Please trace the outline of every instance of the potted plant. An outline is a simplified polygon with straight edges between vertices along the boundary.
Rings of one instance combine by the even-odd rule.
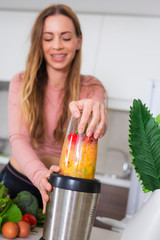
[[[145,104],[142,104],[141,100],[134,100],[133,105],[130,110],[130,115],[129,138],[129,143],[130,151],[132,158],[132,163],[138,175],[137,175],[142,184],[143,192],[153,191],[160,188],[160,115],[154,118],[148,109]]]
[[[133,105],[130,109],[129,130],[129,142],[130,152],[132,157],[131,161],[139,179],[141,182],[142,188],[145,193],[151,191],[151,196],[136,213],[127,225],[122,235],[121,240],[143,240],[141,239],[150,240],[160,240],[160,226],[159,228],[160,220],[160,115],[154,118],[150,111],[142,101],[134,99],[133,101]]]

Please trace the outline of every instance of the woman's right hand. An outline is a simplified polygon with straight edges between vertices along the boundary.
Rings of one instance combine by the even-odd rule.
[[[49,197],[48,192],[53,190],[53,188],[49,182],[48,180],[51,174],[51,173],[55,172],[59,172],[60,171],[60,167],[55,165],[52,165],[46,174],[42,177],[40,181],[39,188],[42,198],[43,204],[43,213],[47,212],[46,211],[46,204],[49,200]]]

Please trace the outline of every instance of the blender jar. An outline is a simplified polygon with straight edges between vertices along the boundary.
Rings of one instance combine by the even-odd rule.
[[[97,156],[98,140],[93,138],[93,133],[91,137],[87,137],[86,132],[86,130],[88,126],[90,119],[88,122],[83,133],[84,134],[78,134],[78,127],[80,120],[80,118],[77,119],[72,116],[71,116],[63,146],[62,151],[60,162],[60,174],[68,176],[93,180],[95,176],[95,172]],[[82,111],[81,114],[82,116]]]

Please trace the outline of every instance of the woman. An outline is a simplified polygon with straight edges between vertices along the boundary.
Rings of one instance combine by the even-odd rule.
[[[94,137],[97,139],[105,133],[106,127],[106,115],[104,103],[105,91],[101,83],[95,78],[91,76],[84,76],[80,75],[81,49],[82,35],[79,22],[76,16],[70,8],[64,5],[52,5],[41,12],[37,18],[33,27],[31,37],[31,45],[26,64],[26,70],[14,76],[10,84],[9,91],[9,135],[12,152],[9,163],[5,168],[3,172],[3,182],[9,190],[10,197],[14,198],[19,191],[28,190],[38,198],[40,207],[42,207],[42,200],[43,198],[44,213],[46,202],[50,199],[46,191],[51,191],[52,187],[48,181],[48,178],[53,171],[60,172],[59,164],[60,156],[67,125],[72,113],[77,119],[80,115],[80,109],[83,109],[83,114],[78,129],[79,133],[83,132],[90,115],[92,114],[92,119],[87,129],[86,135],[91,136],[95,127]]]

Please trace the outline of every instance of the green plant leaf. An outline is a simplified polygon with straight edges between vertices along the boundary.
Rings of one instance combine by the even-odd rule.
[[[11,199],[7,198],[2,198],[4,199],[0,199],[0,200],[2,200],[0,201],[5,203],[5,206],[3,203],[4,207],[1,209],[0,216],[0,229],[1,229],[3,224],[9,221],[15,222],[16,223],[21,220],[22,216],[22,214],[20,210],[17,205],[13,203]]]
[[[160,114],[155,118],[157,119],[155,119],[159,126],[160,128]]]
[[[160,188],[160,130],[157,123],[148,109],[145,104],[142,104],[141,100],[135,100],[134,98],[133,105],[130,109],[130,115],[129,138],[129,142],[130,152],[132,156],[132,163],[134,166],[135,170],[138,174],[138,176],[142,183],[143,190],[144,192],[148,191],[153,191]]]
[[[1,216],[2,218],[2,224],[3,224],[10,221],[13,222],[17,223],[18,222],[22,219],[22,214],[20,210],[16,204],[12,203],[6,212]]]

